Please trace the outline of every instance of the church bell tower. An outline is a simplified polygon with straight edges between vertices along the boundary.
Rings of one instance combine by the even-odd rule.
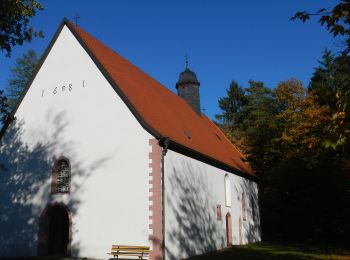
[[[198,81],[195,73],[189,69],[188,62],[188,60],[186,60],[186,66],[184,71],[180,73],[178,82],[176,83],[177,93],[177,94],[187,102],[197,114],[201,115],[200,101],[200,97],[199,90],[200,82]]]

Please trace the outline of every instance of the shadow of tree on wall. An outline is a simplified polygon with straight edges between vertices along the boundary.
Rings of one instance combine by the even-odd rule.
[[[39,217],[47,205],[56,201],[66,203],[73,216],[74,223],[74,216],[77,212],[82,201],[78,195],[83,192],[84,186],[82,184],[97,168],[102,167],[108,158],[99,158],[88,165],[78,160],[77,151],[74,150],[74,142],[65,139],[64,137],[67,124],[64,113],[60,113],[52,117],[48,116],[51,120],[47,121],[48,125],[54,126],[55,130],[48,139],[44,131],[33,133],[37,136],[41,136],[40,141],[34,144],[29,144],[24,140],[25,132],[25,122],[17,120],[12,123],[1,140],[0,152],[0,164],[4,164],[4,169],[0,169],[0,257],[5,255],[20,256],[37,255],[37,250]],[[79,183],[71,181],[71,193],[68,195],[51,195],[51,175],[52,169],[55,159],[62,155],[59,153],[69,154],[72,159],[72,179],[79,177]],[[74,240],[74,226],[73,231],[72,255],[78,255],[81,246],[79,241]]]
[[[166,201],[176,220],[179,225],[178,227],[174,222],[174,226],[166,227],[167,232],[166,235],[167,243],[180,250],[181,258],[213,251],[224,246],[226,240],[225,236],[226,232],[222,227],[222,223],[216,219],[215,210],[217,205],[212,200],[213,196],[209,187],[210,184],[206,178],[202,168],[193,166],[184,160],[181,163],[182,167],[182,171],[172,168],[173,173],[171,173],[172,178],[167,179],[171,188],[173,194],[167,194]],[[166,255],[168,260],[179,259],[179,255],[166,245]],[[223,215],[222,221],[225,220]]]
[[[245,192],[246,208],[246,220],[243,219],[243,211],[240,217],[242,220],[242,235],[243,243],[253,243],[259,241],[260,235],[260,222],[259,201],[258,194],[255,190],[255,188],[251,181],[247,180],[243,180],[242,184],[237,187],[236,185],[236,191],[238,196],[242,196],[243,191]]]

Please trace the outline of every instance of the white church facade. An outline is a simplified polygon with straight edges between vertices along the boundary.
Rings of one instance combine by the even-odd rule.
[[[101,259],[107,259],[112,244],[141,245],[152,247],[149,259],[180,259],[224,248],[232,244],[236,245],[261,241],[257,178],[244,161],[244,156],[228,140],[215,124],[200,112],[199,83],[194,73],[187,68],[181,74],[177,84],[178,96],[83,30],[65,19],[58,29],[14,113],[15,119],[4,126],[1,135],[0,158],[0,257],[26,256],[60,254]]]

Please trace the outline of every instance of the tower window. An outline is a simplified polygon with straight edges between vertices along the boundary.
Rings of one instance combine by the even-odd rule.
[[[53,168],[52,181],[52,193],[69,193],[70,191],[70,179],[71,175],[70,164],[68,159],[62,156],[55,163]]]

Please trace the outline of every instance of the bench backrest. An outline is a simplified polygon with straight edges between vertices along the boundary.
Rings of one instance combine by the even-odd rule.
[[[149,253],[150,249],[150,247],[148,246],[139,246],[121,245],[112,245],[112,247],[111,251],[119,251],[119,252],[123,251],[136,252],[145,253]]]

